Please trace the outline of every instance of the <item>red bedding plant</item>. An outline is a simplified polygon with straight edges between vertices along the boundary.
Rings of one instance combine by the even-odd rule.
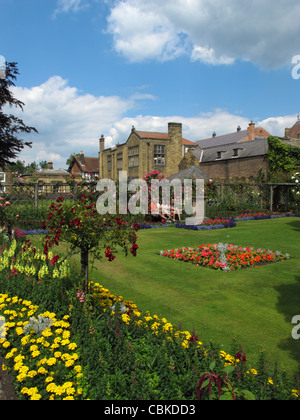
[[[188,248],[174,249],[166,251],[161,251],[159,255],[166,257],[185,262],[188,262],[200,266],[208,267],[213,269],[227,271],[256,266],[268,263],[272,263],[289,259],[291,257],[287,254],[284,254],[279,251],[272,252],[274,251],[263,249],[255,249],[251,247],[239,247],[235,245],[218,243],[220,244],[203,244],[194,248]]]

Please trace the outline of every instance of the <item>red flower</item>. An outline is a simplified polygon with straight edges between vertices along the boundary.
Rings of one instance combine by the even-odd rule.
[[[59,256],[56,256],[56,255],[52,258],[51,262],[51,266],[54,266],[57,262],[59,260]]]
[[[114,260],[116,258],[112,253],[109,246],[108,248],[107,246],[105,253],[105,257],[107,257],[108,258],[110,262]]]
[[[236,355],[236,360],[238,360],[242,362],[247,362],[245,353],[244,352],[243,354],[241,349]]]
[[[131,254],[135,257],[136,257],[136,252],[139,247],[138,246],[136,243],[133,243],[132,248],[130,250]]]

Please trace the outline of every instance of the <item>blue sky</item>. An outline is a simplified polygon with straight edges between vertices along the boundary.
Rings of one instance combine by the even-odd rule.
[[[55,167],[65,167],[65,162],[71,153],[83,150],[86,155],[97,156],[99,136],[104,133],[107,146],[126,141],[134,124],[138,130],[166,132],[168,121],[182,122],[184,137],[193,140],[210,137],[212,133],[223,134],[235,131],[238,124],[245,130],[252,119],[274,135],[284,136],[284,127],[293,125],[300,110],[299,97],[300,80],[292,78],[293,57],[300,54],[300,25],[300,5],[298,0],[147,0],[0,0],[0,54],[9,62],[18,62],[20,74],[14,94],[26,104],[22,117],[26,123],[37,128],[40,135],[30,135],[34,148],[23,151],[19,158],[27,162],[53,159]]]

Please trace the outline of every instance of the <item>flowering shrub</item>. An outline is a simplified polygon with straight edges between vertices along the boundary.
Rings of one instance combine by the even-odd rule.
[[[88,291],[88,275],[89,253],[99,260],[103,255],[103,250],[106,250],[104,255],[112,262],[115,258],[111,250],[117,246],[121,246],[126,253],[129,246],[131,245],[130,251],[134,257],[138,248],[136,232],[139,227],[136,223],[132,225],[127,223],[122,217],[108,214],[103,216],[97,212],[96,205],[87,195],[81,194],[80,198],[75,204],[71,201],[65,201],[63,197],[58,198],[55,203],[51,203],[49,215],[41,227],[49,231],[45,238],[44,250],[45,256],[54,245],[58,245],[61,240],[68,242],[71,246],[71,250],[79,250],[81,254],[81,271],[82,275],[85,279],[83,286],[84,291]]]
[[[234,270],[269,263],[281,261],[291,258],[288,254],[283,254],[279,251],[274,252],[270,250],[256,249],[249,247],[241,247],[225,244],[203,245],[193,248],[174,249],[166,251],[160,251],[160,255],[169,258],[202,266],[225,271]]]
[[[79,356],[76,351],[77,344],[71,341],[70,323],[68,321],[69,317],[65,316],[62,320],[58,320],[54,313],[46,312],[38,316],[52,320],[48,328],[36,330],[33,325],[29,332],[30,320],[38,311],[38,307],[31,302],[14,296],[12,297],[7,294],[0,294],[0,314],[6,318],[6,338],[0,339],[0,355],[5,357],[4,369],[11,369],[17,384],[17,391],[21,399],[38,400],[73,400],[82,398],[82,389],[80,382],[82,375],[82,368],[79,362]]]

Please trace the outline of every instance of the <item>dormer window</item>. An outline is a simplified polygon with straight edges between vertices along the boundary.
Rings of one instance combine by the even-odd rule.
[[[243,148],[237,148],[233,149],[233,157],[238,157],[240,156],[240,152],[244,150]]]
[[[222,159],[226,153],[225,151],[217,151],[217,159]]]

